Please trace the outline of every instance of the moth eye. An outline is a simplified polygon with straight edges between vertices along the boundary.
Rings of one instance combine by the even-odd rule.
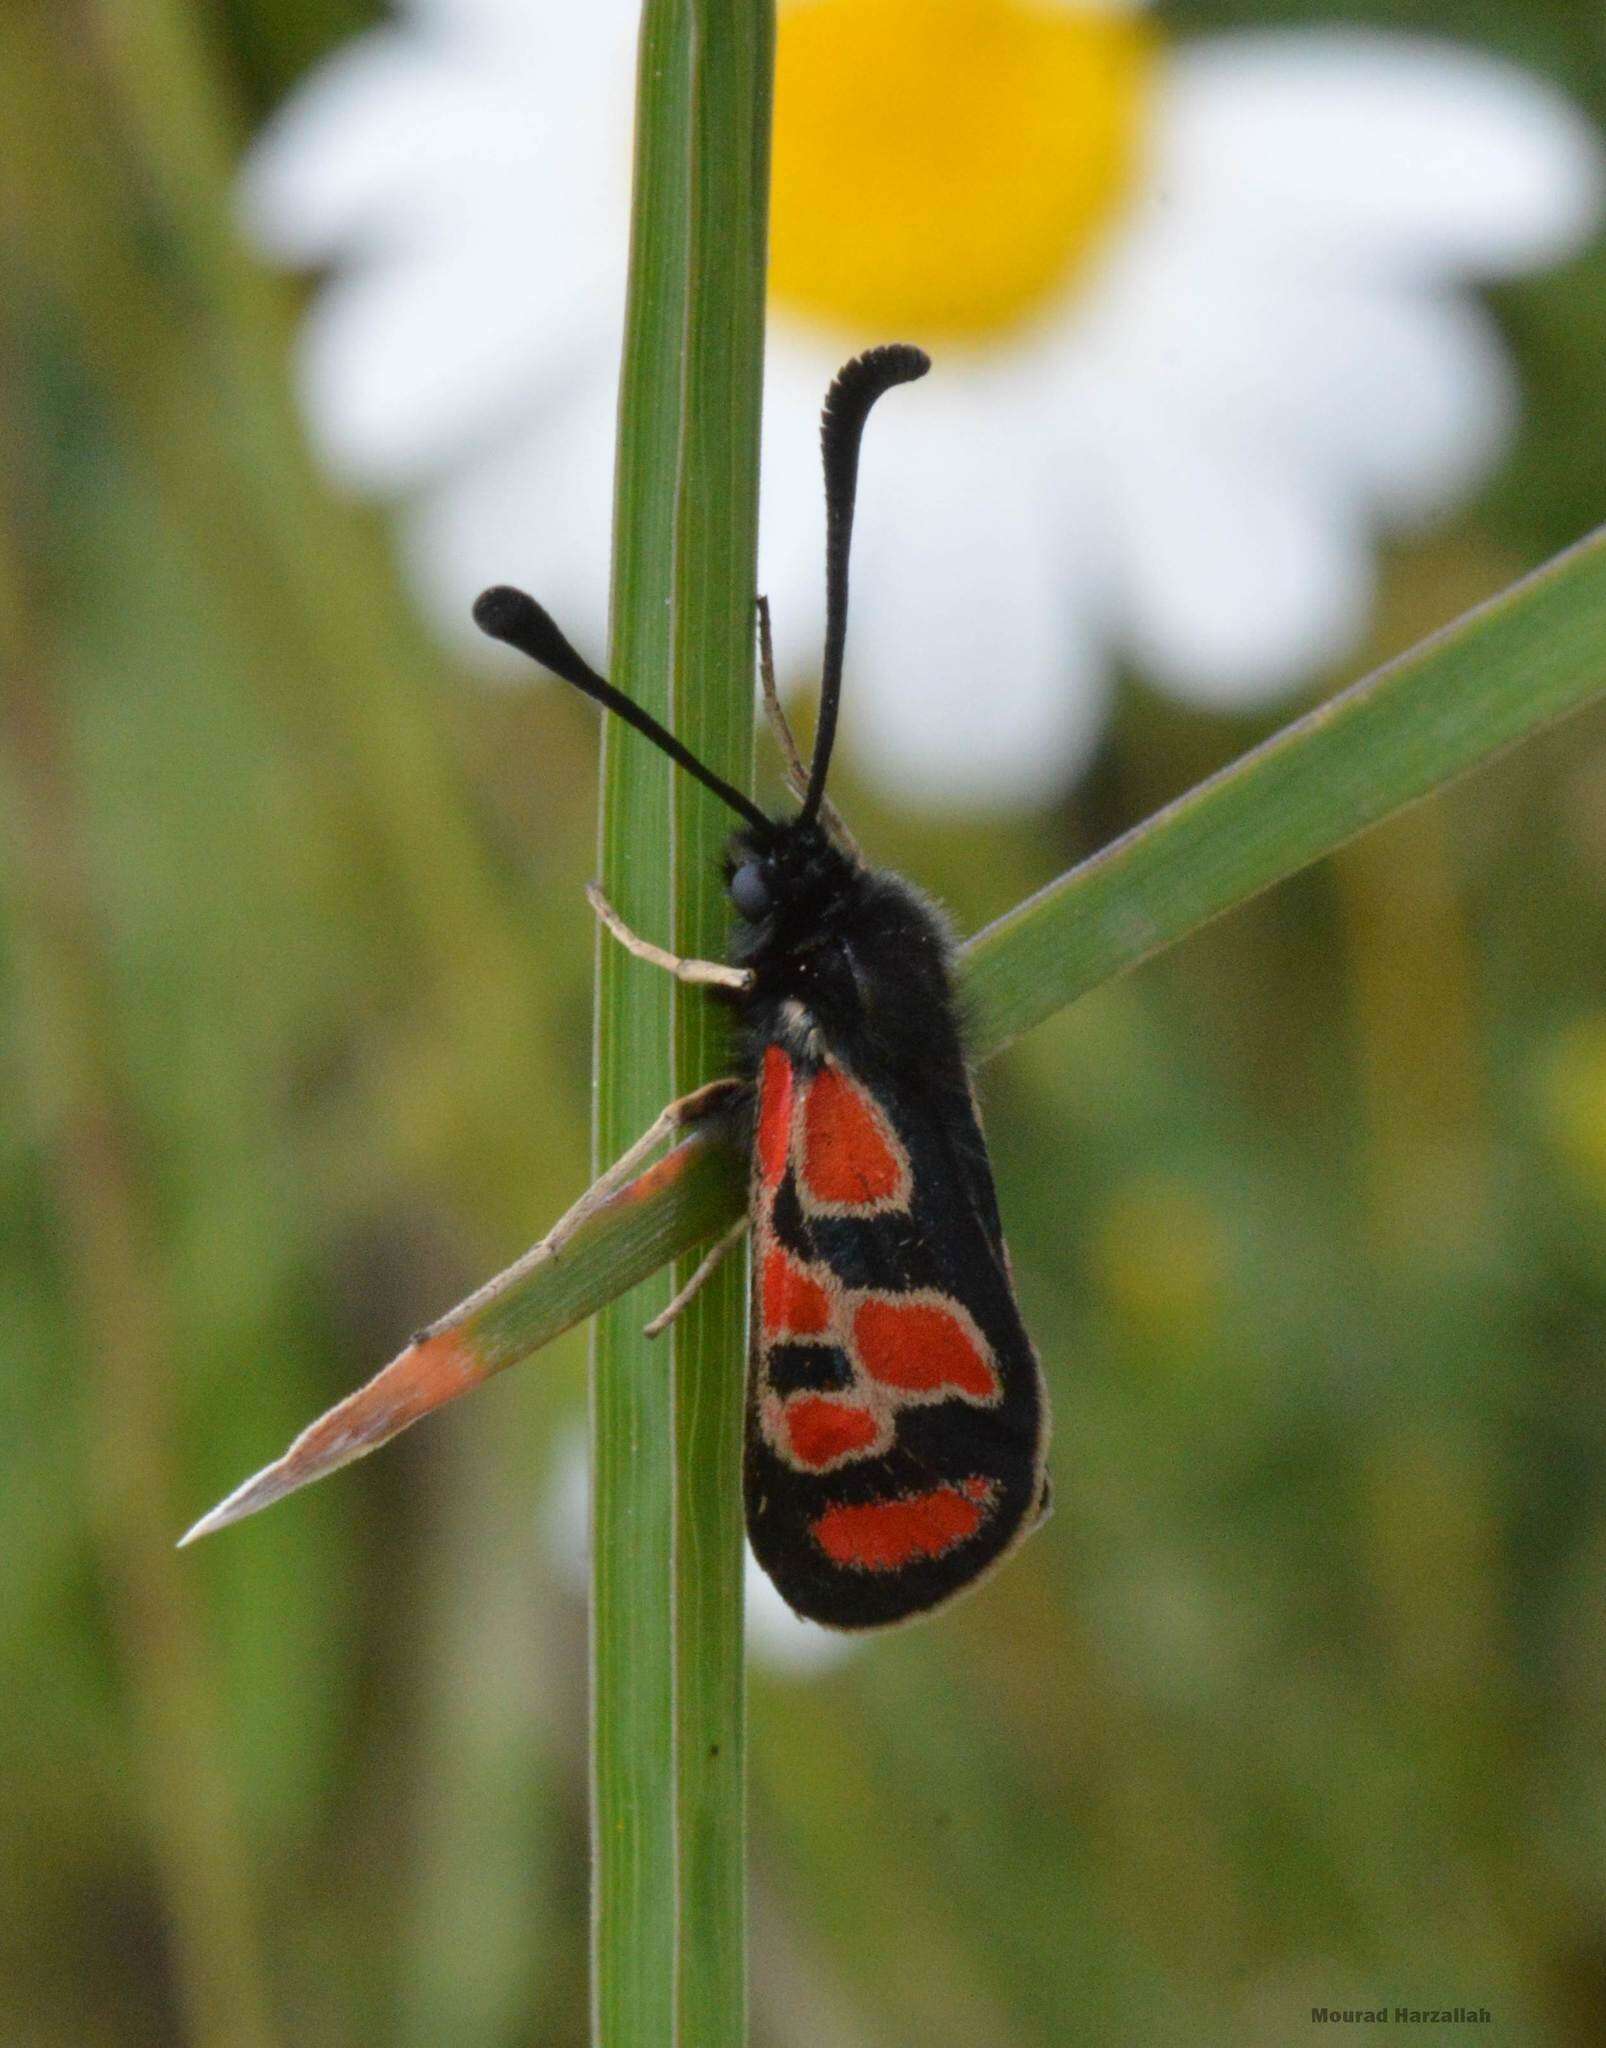
[[[768,913],[772,904],[771,891],[761,863],[749,860],[737,868],[729,883],[729,893],[737,909],[743,917],[751,922],[756,922]]]

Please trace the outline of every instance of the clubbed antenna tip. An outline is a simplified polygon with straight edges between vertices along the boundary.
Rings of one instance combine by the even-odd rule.
[[[707,767],[656,719],[598,674],[573,647],[543,607],[528,594],[512,586],[498,585],[486,589],[473,604],[473,620],[487,635],[512,646],[634,727],[763,835],[773,831],[770,820],[749,798]]]
[[[482,592],[473,605],[473,619],[483,633],[516,649],[557,675],[584,688],[595,674],[578,654],[543,607],[528,594],[512,586],[496,585]]]

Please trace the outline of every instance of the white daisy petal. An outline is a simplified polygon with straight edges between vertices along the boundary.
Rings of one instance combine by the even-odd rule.
[[[446,221],[455,235],[489,211],[567,210],[578,193],[605,192],[617,220],[628,177],[629,32],[614,0],[556,13],[499,40],[465,33],[422,36],[387,27],[370,32],[327,60],[294,93],[257,140],[244,166],[240,196],[246,228],[258,244],[285,262],[311,265],[367,238],[409,241],[431,222]]]
[[[486,585],[504,581],[530,588],[563,624],[566,632],[596,662],[604,658],[616,399],[612,376],[592,371],[563,391],[530,424],[443,481],[421,501],[405,523],[406,549],[423,597],[460,643],[482,653],[494,669],[525,681],[531,674],[529,662],[490,647],[472,627],[469,607]]]
[[[865,1637],[827,1628],[805,1619],[788,1607],[749,1550],[745,1564],[745,1615],[748,1651],[752,1660],[779,1676],[800,1679],[820,1674],[846,1663],[864,1645]]]
[[[1473,301],[1447,296],[1409,295],[1403,290],[1389,294],[1314,293],[1285,305],[1287,331],[1278,372],[1268,378],[1266,414],[1274,429],[1284,429],[1289,445],[1307,449],[1318,471],[1336,479],[1389,524],[1416,524],[1436,516],[1477,484],[1504,452],[1515,428],[1517,399],[1514,375],[1490,318]]]
[[[288,101],[258,138],[242,170],[241,201],[245,226],[257,244],[285,262],[308,264],[325,261],[362,236],[410,219],[416,196],[437,194],[439,178],[459,187],[496,158],[489,110],[491,81],[481,57],[386,28],[373,31],[325,61]],[[503,138],[527,165],[531,157],[527,115],[524,136]]]
[[[1107,691],[1101,664],[1086,635],[1094,609],[1072,526],[1051,514],[1056,498],[1050,459],[1029,403],[1002,403],[1011,377],[982,378],[955,367],[939,402],[936,379],[915,398],[888,401],[874,423],[861,504],[843,727],[857,755],[902,796],[986,804],[1034,800],[1053,794],[1088,754],[1103,723]]]
[[[1366,30],[1227,34],[1178,49],[1159,122],[1156,184],[1168,201],[1196,216],[1209,212],[1277,245],[1302,269],[1432,269],[1483,277],[1530,269],[1574,248],[1598,219],[1603,189],[1602,151],[1593,130],[1557,92],[1517,66],[1450,44]]]
[[[605,210],[576,193],[567,207],[523,220],[482,221],[457,241],[373,257],[330,281],[306,317],[298,344],[300,386],[325,459],[337,476],[360,487],[385,490],[407,485],[429,466],[472,446],[500,421],[533,411],[584,355],[612,355],[624,295],[623,255],[604,233]],[[486,280],[495,278],[494,307],[487,308]]]
[[[481,36],[517,41],[521,30],[526,32],[532,15],[563,11],[550,6],[533,8],[530,0],[402,0],[403,11],[425,25],[455,32],[474,32]],[[593,12],[601,14],[617,10],[617,0],[594,0]]]
[[[1061,374],[1048,382],[1050,404],[1059,416],[1099,412],[1114,392],[1146,396],[1257,440],[1270,436],[1290,454],[1307,454],[1314,474],[1391,521],[1420,521],[1476,483],[1505,446],[1515,422],[1515,381],[1493,325],[1481,308],[1463,296],[1391,280],[1318,273],[1293,288],[1273,253],[1180,222],[1157,205],[1133,233],[1119,263],[1110,267],[1095,305],[1082,307],[1059,340]]]
[[[1182,409],[1154,407],[1129,412],[1122,433],[1111,418],[1107,477],[1124,615],[1132,651],[1143,669],[1174,694],[1208,709],[1245,708],[1274,698],[1297,682],[1332,665],[1351,650],[1368,613],[1372,587],[1370,556],[1352,513],[1278,451],[1230,432],[1216,433]]]
[[[1282,31],[1220,35],[1162,51],[1141,99],[1149,142],[1138,190],[1113,181],[1096,262],[1009,332],[977,331],[972,352],[948,351],[928,384],[879,410],[868,441],[843,729],[863,765],[904,792],[972,803],[1043,796],[1086,759],[1104,714],[1111,649],[1134,655],[1160,687],[1213,706],[1254,704],[1296,686],[1349,652],[1366,623],[1375,529],[1432,518],[1477,484],[1508,443],[1516,415],[1515,378],[1496,331],[1465,285],[1550,262],[1598,222],[1606,183],[1596,136],[1554,90],[1512,65],[1461,47],[1372,31]],[[329,464],[350,483],[414,495],[406,533],[422,583],[456,635],[481,585],[503,574],[535,585],[589,645],[601,647],[627,197],[634,0],[532,8],[526,0],[402,0],[403,25],[363,37],[296,94],[252,156],[245,196],[260,239],[293,261],[347,262],[310,316],[301,347],[304,387]],[[817,671],[823,608],[817,403],[840,354],[776,312],[766,395],[761,580],[773,603],[783,678]],[[1147,0],[1037,0],[1040,7],[1137,9]],[[1001,35],[1019,18],[998,0]]]

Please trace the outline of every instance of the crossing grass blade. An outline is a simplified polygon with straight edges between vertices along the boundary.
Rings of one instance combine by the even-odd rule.
[[[1606,529],[1601,529],[1487,603],[1309,713],[984,929],[962,950],[961,975],[975,1053],[983,1060],[1071,1002],[1343,845],[1350,839],[1606,693]],[[723,1230],[739,1213],[743,1184],[737,1163],[696,1133],[632,1190],[626,1213],[605,1210],[574,1240],[561,1265],[532,1271],[495,1304],[496,1350],[485,1371],[501,1370]]]

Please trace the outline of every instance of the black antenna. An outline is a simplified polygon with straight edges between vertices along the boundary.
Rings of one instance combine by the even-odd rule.
[[[849,560],[861,439],[870,408],[891,387],[923,377],[930,368],[930,357],[912,344],[889,344],[870,349],[847,364],[838,374],[827,395],[822,415],[821,440],[826,496],[826,625],[820,709],[809,782],[798,822],[812,822],[820,809],[835,736],[846,634]]]
[[[774,837],[775,825],[756,804],[698,760],[675,736],[635,702],[596,673],[575,650],[545,610],[525,592],[500,584],[484,591],[472,606],[475,623],[489,636],[510,645],[625,720],[769,839]]]

